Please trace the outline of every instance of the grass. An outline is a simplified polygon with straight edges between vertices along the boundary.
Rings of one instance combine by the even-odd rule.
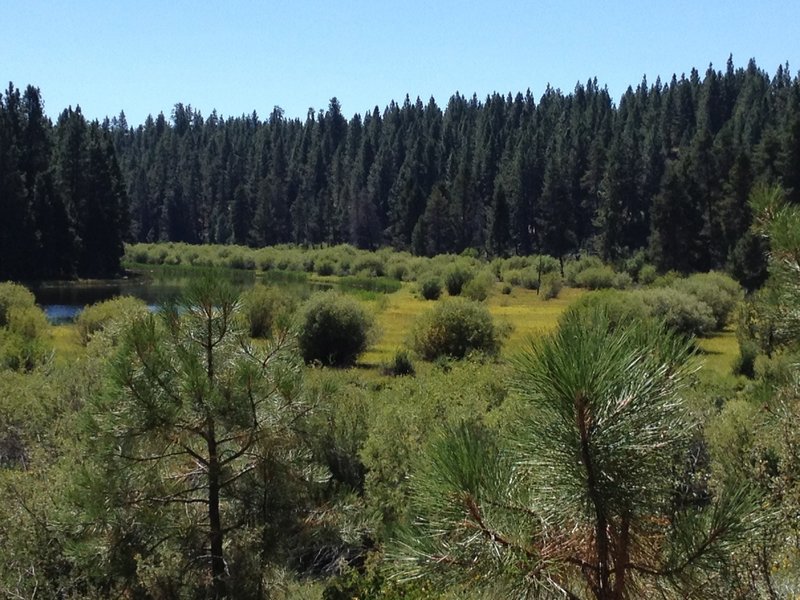
[[[84,348],[79,341],[76,326],[72,324],[53,325],[50,330],[51,338],[51,342],[55,355],[55,359],[58,364],[65,364],[74,360],[78,356],[84,352]]]
[[[722,375],[731,375],[733,365],[739,354],[739,347],[735,332],[732,327],[728,327],[723,331],[711,337],[700,339],[698,345],[701,351],[699,358],[702,362],[704,368],[714,371]]]

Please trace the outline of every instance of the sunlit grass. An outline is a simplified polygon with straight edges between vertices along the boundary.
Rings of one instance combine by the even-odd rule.
[[[59,325],[53,325],[50,329],[50,339],[55,355],[55,360],[60,364],[64,364],[72,361],[84,352],[84,348],[79,341],[75,324],[61,324]]]
[[[561,314],[586,291],[579,289],[565,287],[556,299],[546,300],[534,291],[515,287],[509,295],[501,295],[499,284],[486,302],[493,316],[500,322],[510,325],[510,332],[503,346],[502,356],[508,357],[525,348],[529,339],[550,333],[556,328]],[[375,315],[378,330],[375,342],[362,357],[360,362],[365,365],[375,366],[391,362],[397,350],[404,347],[416,319],[425,311],[433,306],[434,302],[422,300],[415,292],[415,284],[404,284],[403,288],[397,292],[380,296],[376,301],[368,302]],[[730,374],[733,363],[738,354],[738,345],[734,331],[730,328],[718,334],[697,341],[702,352],[697,359],[702,361],[703,368],[712,370],[722,375]]]
[[[731,374],[734,363],[739,354],[739,349],[735,331],[730,327],[711,337],[700,339],[698,345],[701,351],[699,358],[704,368],[715,371],[722,375]]]

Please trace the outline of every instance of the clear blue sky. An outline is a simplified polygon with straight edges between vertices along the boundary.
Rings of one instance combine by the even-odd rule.
[[[696,67],[703,73],[710,62],[722,70],[730,53],[737,66],[745,66],[751,57],[771,73],[787,60],[794,75],[800,67],[800,3],[796,0],[680,0],[664,1],[519,0],[492,2],[437,0],[313,2],[309,0],[263,1],[228,0],[224,2],[125,0],[10,0],[2,3],[2,51],[0,55],[0,77],[22,88],[29,82],[41,88],[48,112],[52,117],[68,105],[80,105],[88,118],[112,116],[124,109],[132,126],[161,111],[168,116],[175,102],[190,104],[207,116],[213,108],[227,117],[256,111],[265,118],[277,104],[291,117],[304,117],[309,107],[326,108],[330,97],[337,96],[347,117],[396,100],[434,97],[443,108],[454,91],[470,96],[531,90],[537,100],[548,84],[566,91],[595,75],[617,100],[628,85],[636,85],[645,74],[652,83],[659,74],[665,80]]]

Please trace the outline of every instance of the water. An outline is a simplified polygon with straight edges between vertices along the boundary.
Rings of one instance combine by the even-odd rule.
[[[141,272],[125,279],[84,282],[53,282],[30,285],[29,287],[51,323],[58,324],[73,322],[87,305],[122,296],[131,296],[144,300],[154,311],[159,306],[177,298],[193,276],[182,272],[178,273]],[[251,272],[224,273],[235,286],[244,289],[253,285],[256,276]]]

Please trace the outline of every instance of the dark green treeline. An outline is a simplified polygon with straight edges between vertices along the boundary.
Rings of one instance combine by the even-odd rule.
[[[118,165],[110,130],[96,122],[87,122],[79,110],[66,109],[60,114],[55,127],[45,115],[43,102],[38,88],[28,86],[23,93],[10,84],[6,92],[0,95],[0,279],[27,279],[113,276],[119,272],[124,238],[129,230],[128,208],[124,181]]]
[[[691,72],[690,76],[629,88],[617,106],[596,81],[580,84],[569,95],[549,88],[537,102],[531,94],[493,95],[483,101],[455,94],[443,110],[434,102],[409,101],[346,120],[335,98],[326,111],[309,111],[306,121],[286,119],[278,108],[264,122],[256,115],[222,119],[215,114],[205,119],[189,106],[177,104],[169,121],[161,114],[133,130],[121,116],[110,123],[131,199],[132,239],[248,244],[258,246],[282,243],[315,244],[348,242],[364,249],[387,245],[429,255],[473,248],[495,255],[543,253],[559,256],[578,251],[594,251],[612,261],[646,248],[659,268],[685,271],[745,265],[758,241],[745,236],[750,220],[745,200],[757,180],[783,184],[795,200],[800,196],[800,80],[782,66],[772,77],[751,61],[747,68],[735,68],[731,60],[724,71]]]
[[[51,237],[35,221],[41,210],[53,210],[61,215],[59,234],[70,250],[52,255],[69,263],[50,270],[87,272],[80,260],[97,254],[87,250],[100,224],[83,217],[113,222],[107,237],[124,230],[132,241],[177,241],[245,244],[249,245],[350,243],[364,249],[387,245],[429,255],[472,248],[490,255],[545,253],[558,256],[590,250],[613,262],[645,249],[659,268],[686,271],[728,268],[743,279],[757,270],[763,254],[760,241],[747,233],[750,217],[745,199],[758,182],[782,184],[794,202],[800,200],[800,78],[781,65],[773,76],[751,63],[738,69],[730,59],[724,71],[712,69],[628,89],[617,105],[595,79],[567,94],[549,87],[537,102],[531,94],[493,95],[481,101],[455,94],[445,107],[411,100],[347,119],[335,98],[323,112],[310,110],[305,120],[287,118],[278,107],[264,121],[255,113],[237,118],[205,117],[187,105],[177,104],[168,120],[162,113],[134,129],[120,116],[100,124],[87,124],[78,111],[66,111],[46,137],[50,145],[49,164],[31,165],[4,145],[2,170],[16,169],[20,175],[3,179],[4,214],[25,213],[38,252],[44,253]],[[108,138],[112,138],[125,188],[102,196],[86,169],[77,170],[83,181],[70,180],[69,157],[78,145],[86,148],[82,160],[107,156],[102,175],[118,185]],[[11,95],[5,96],[3,132],[10,126],[12,140],[26,135],[33,120],[24,108],[12,109]],[[20,245],[7,250],[9,233],[3,229],[0,256],[38,256]],[[129,198],[130,230],[118,209]],[[4,198],[9,193],[20,199],[15,205]]]

